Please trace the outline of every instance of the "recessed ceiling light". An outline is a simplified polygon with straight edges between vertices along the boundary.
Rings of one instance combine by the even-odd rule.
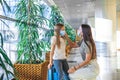
[[[81,12],[81,10],[77,10],[77,12]]]
[[[82,5],[80,4],[75,5],[78,6],[78,7]]]

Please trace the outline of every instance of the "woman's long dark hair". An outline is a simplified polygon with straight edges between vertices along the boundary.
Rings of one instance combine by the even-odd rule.
[[[90,26],[86,24],[82,24],[81,26],[83,34],[83,38],[85,42],[89,48],[92,54],[92,59],[96,58],[96,48],[95,43],[92,36],[92,32]],[[90,44],[89,46],[87,42],[88,40],[91,44],[92,48],[90,48]]]

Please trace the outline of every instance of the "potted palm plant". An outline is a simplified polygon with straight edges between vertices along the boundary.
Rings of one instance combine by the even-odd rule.
[[[40,29],[44,29],[41,27],[45,26],[46,22],[46,18],[43,15],[43,10],[45,6],[41,4],[37,4],[35,0],[20,0],[20,1],[17,6],[16,11],[16,15],[15,13],[16,19],[20,20],[20,22],[15,24],[18,28],[19,32],[19,39],[17,51],[18,51],[18,55],[17,62],[14,66],[16,70],[16,77],[21,80],[46,80],[47,76],[47,66],[48,62],[41,59],[42,55],[43,47],[44,47],[43,40],[40,40],[40,35],[38,30]]]
[[[64,23],[64,19],[63,18],[61,15],[60,11],[59,11],[58,7],[54,6],[51,7],[52,11],[51,12],[50,19],[46,19],[43,14],[45,10],[44,11],[45,6],[40,4],[39,5],[33,0],[20,0],[20,1],[17,6],[16,13],[16,19],[22,21],[18,23],[15,23],[19,30],[19,35],[18,52],[18,57],[17,62],[14,66],[17,72],[18,73],[15,73],[18,78],[24,80],[30,79],[35,80],[46,80],[47,76],[47,68],[48,62],[46,61],[42,61],[41,58],[43,54],[42,55],[42,51],[48,51],[50,48],[50,39],[49,39],[53,34],[53,28],[56,23],[63,23],[66,25],[66,23]],[[45,24],[48,24],[48,26],[50,30],[46,30],[45,33],[46,33],[40,41],[41,34],[40,36],[38,29],[43,29],[43,26],[45,31]],[[72,31],[74,32],[74,31],[68,24],[66,27]],[[71,36],[72,36],[71,32],[70,31],[69,35],[71,34]],[[66,31],[69,32],[69,31],[70,30]],[[59,20],[56,20],[57,19]]]

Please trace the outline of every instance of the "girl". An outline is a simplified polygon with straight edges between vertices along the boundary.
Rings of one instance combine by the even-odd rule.
[[[50,57],[50,61],[48,67],[49,70],[53,64],[58,74],[58,80],[70,80],[68,72],[69,67],[67,62],[66,59],[66,55],[65,48],[66,50],[66,45],[65,34],[66,36],[65,28],[63,24],[58,24],[56,25],[54,31],[55,29],[55,34],[51,39],[51,48]]]

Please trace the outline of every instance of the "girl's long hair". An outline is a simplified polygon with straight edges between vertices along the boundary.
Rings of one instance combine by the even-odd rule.
[[[59,23],[55,25],[55,29],[53,30],[55,30],[56,42],[57,47],[60,48],[60,31],[63,26],[64,28],[64,25]]]
[[[81,25],[83,34],[83,38],[85,42],[89,48],[92,54],[92,59],[95,59],[96,57],[96,48],[95,43],[93,39],[92,32],[90,26],[86,24],[83,24]],[[89,46],[87,42],[88,40],[91,44],[92,48],[91,49],[90,44]]]

